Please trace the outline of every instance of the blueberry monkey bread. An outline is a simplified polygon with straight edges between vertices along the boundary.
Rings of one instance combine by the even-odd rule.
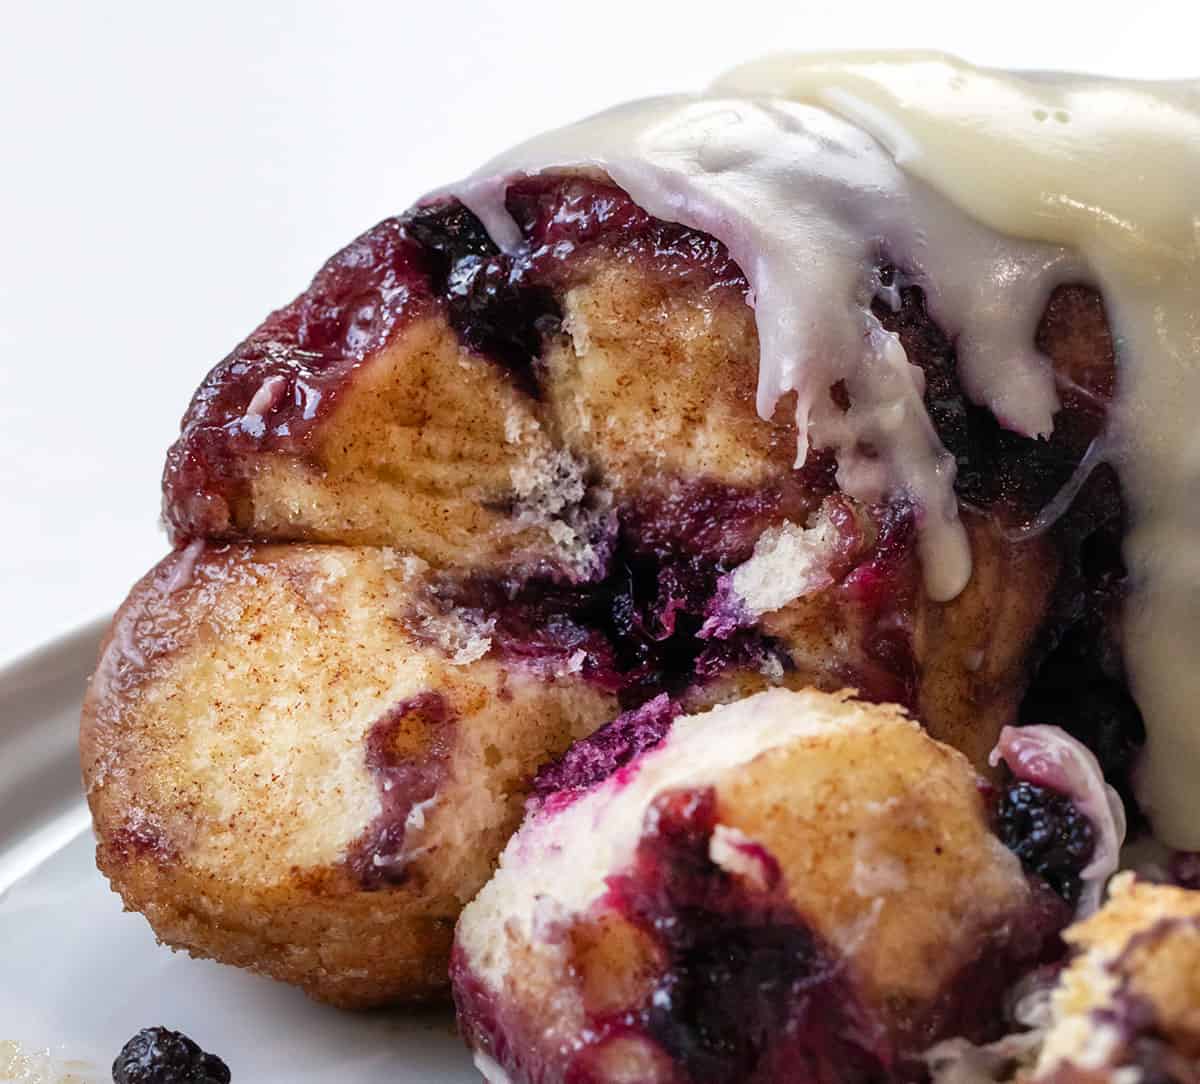
[[[1051,992],[1044,1039],[1028,1080],[1050,1084],[1118,1084],[1123,1080],[1192,1082],[1200,1072],[1200,1017],[1198,1013],[1197,965],[1200,961],[1200,892],[1137,880],[1128,872],[1113,879],[1110,899],[1098,913],[1068,930],[1067,938],[1075,954]]]
[[[903,499],[867,505],[839,491],[832,458],[816,448],[796,471],[794,427],[753,413],[758,341],[739,270],[711,238],[645,216],[613,185],[592,178],[562,177],[517,186],[511,198],[531,237],[521,264],[499,252],[466,209],[448,202],[381,224],[333,260],[294,304],[274,315],[208,377],[167,460],[165,512],[181,547],[134,590],[115,622],[84,712],[84,764],[104,872],[167,943],[283,978],[342,1005],[439,993],[455,914],[487,878],[536,767],[625,708],[667,691],[693,709],[775,685],[843,688],[915,708],[930,730],[982,764],[1000,729],[1036,701],[1039,718],[1078,727],[1061,683],[1090,677],[1109,771],[1121,780],[1140,729],[1119,673],[1107,673],[1108,604],[1119,588],[1120,495],[1112,477],[1100,470],[1056,527],[1032,542],[1007,540],[1069,476],[1100,423],[1112,380],[1109,337],[1096,295],[1071,287],[1054,296],[1037,335],[1058,368],[1090,393],[1067,405],[1049,443],[1013,437],[961,396],[951,347],[924,310],[918,287],[903,287],[896,311],[876,306],[925,373],[934,417],[961,460],[975,570],[966,590],[949,603],[933,603],[921,589],[913,506]],[[1093,569],[1078,558],[1085,541],[1097,554]]]
[[[650,131],[644,110],[678,110],[686,147],[697,102],[655,105],[578,129],[599,151],[526,152],[365,232],[213,369],[191,401],[163,472],[164,511],[175,549],[133,589],[107,637],[83,712],[81,756],[102,871],[167,945],[269,974],[346,1007],[446,996],[453,923],[492,873],[538,775],[627,733],[612,721],[694,715],[712,740],[741,718],[734,705],[773,688],[857,692],[828,709],[943,766],[997,899],[961,919],[969,932],[1016,914],[1037,935],[1002,958],[1032,966],[1057,922],[1029,923],[1032,869],[1068,909],[1095,879],[1047,858],[1046,840],[1011,826],[1047,823],[1038,795],[1005,793],[1009,818],[994,832],[982,788],[1007,786],[1019,757],[988,763],[1006,727],[1038,723],[1086,746],[1139,823],[1131,771],[1146,734],[1124,666],[1126,486],[1101,448],[1120,392],[1106,297],[1064,246],[1006,239],[906,177],[876,141],[830,112],[735,99],[753,149],[728,167],[692,157],[639,172],[611,148],[614,131]],[[945,1031],[932,989],[874,986],[870,967],[852,999],[881,1038],[864,1056],[898,1064]],[[828,826],[802,805],[779,815],[813,849]],[[806,225],[804,259],[781,260],[781,220]],[[823,960],[846,930],[805,925],[806,951]],[[800,906],[774,887],[754,907]],[[1083,826],[1063,847],[1076,858],[1090,846]],[[878,182],[862,188],[842,164],[855,161]],[[845,785],[864,760],[846,744]],[[745,192],[772,214],[749,212]],[[660,199],[669,182],[687,198]]]

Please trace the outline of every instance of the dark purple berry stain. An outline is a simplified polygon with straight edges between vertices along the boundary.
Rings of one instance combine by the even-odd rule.
[[[1082,886],[1080,875],[1092,858],[1096,841],[1092,824],[1078,809],[1069,797],[1028,781],[1013,781],[1001,791],[995,815],[996,831],[999,838],[1019,859],[1026,871],[1040,877],[1071,906],[1078,902]]]
[[[556,673],[573,657],[583,677],[617,694],[624,708],[633,708],[656,696],[713,680],[732,668],[787,670],[791,665],[785,650],[754,628],[735,630],[719,640],[699,636],[722,576],[748,557],[761,530],[795,512],[801,494],[771,488],[753,492],[704,483],[679,487],[673,496],[659,496],[619,508],[605,565],[595,580],[565,583],[561,577],[540,575],[508,577],[445,575],[434,585],[429,603],[438,610],[470,615],[491,625],[493,649],[499,657]],[[818,498],[810,492],[804,499],[811,503]]]
[[[355,370],[388,344],[407,320],[437,303],[430,288],[427,259],[421,246],[409,236],[402,219],[387,219],[361,236],[327,262],[304,293],[271,316],[207,375],[184,416],[180,437],[169,451],[163,478],[164,514],[177,539],[199,536],[221,537],[230,531],[231,507],[242,498],[244,482],[238,457],[252,450],[278,449],[302,454],[308,437],[327,415]]]
[[[230,1084],[231,1071],[219,1057],[205,1052],[192,1040],[181,1033],[161,1027],[151,1027],[139,1032],[125,1044],[112,1066],[113,1084]]]
[[[1176,851],[1171,855],[1168,865],[1168,876],[1171,883],[1180,887],[1193,890],[1200,890],[1200,852],[1190,851]]]
[[[143,858],[147,857],[163,863],[171,862],[178,856],[173,844],[160,825],[148,822],[143,818],[128,821],[124,826],[114,832],[105,845],[125,859],[136,857]]]
[[[614,185],[579,178],[539,177],[512,186],[508,205],[524,229],[528,244],[515,258],[499,252],[476,217],[455,201],[441,201],[380,222],[329,260],[303,294],[273,314],[209,374],[184,415],[181,436],[169,451],[163,480],[165,517],[176,539],[228,536],[233,531],[232,510],[245,494],[244,466],[238,458],[250,451],[276,450],[303,457],[308,437],[331,408],[356,370],[389,344],[407,321],[441,308],[467,347],[501,364],[524,390],[537,394],[536,362],[545,335],[559,327],[555,291],[566,285],[571,269],[584,263],[589,252],[603,250],[651,266],[667,277],[700,278],[708,289],[746,291],[745,280],[722,246],[711,237],[651,218]]]
[[[911,361],[922,369],[926,382],[925,404],[943,445],[955,458],[957,467],[956,492],[971,506],[993,508],[1020,523],[1031,521],[1067,482],[1088,446],[1102,428],[1106,405],[1102,397],[1069,384],[1059,385],[1063,408],[1056,417],[1054,432],[1047,440],[1026,437],[1003,427],[990,411],[969,401],[960,384],[953,345],[929,315],[922,289],[907,285],[900,290],[901,305],[895,312],[878,300],[873,310],[884,326],[898,335]],[[1053,320],[1057,307],[1073,303],[1075,287],[1069,287],[1049,304],[1046,320]],[[1054,349],[1043,331],[1039,344],[1043,349]],[[1112,373],[1111,341],[1108,345],[1108,373]]]
[[[962,1037],[980,1045],[998,1039],[1011,1029],[1003,1011],[1005,1000],[1017,982],[1038,968],[1058,967],[1066,951],[1060,933],[1073,919],[1073,909],[1039,878],[1029,877],[1030,900],[1023,910],[1010,916],[1009,920],[982,935],[973,957],[964,964],[930,1005],[896,1006],[895,1032],[899,1046],[905,1053],[903,1078],[925,1079],[914,1057],[945,1037]]]
[[[877,701],[890,701],[915,709],[920,675],[912,644],[912,626],[917,594],[922,589],[914,554],[917,536],[916,513],[910,501],[900,500],[870,510],[877,532],[875,542],[845,576],[841,588],[846,597],[866,612],[869,628],[863,648],[864,663],[858,672],[846,675],[847,683],[858,689],[862,695]]]
[[[537,395],[537,381],[532,364],[540,354],[543,335],[558,329],[560,313],[551,290],[528,282],[510,258],[499,252],[477,218],[457,202],[417,210],[407,221],[407,230],[425,249],[431,268],[431,282],[435,295],[444,298],[450,323],[467,347],[504,365],[527,392]]]
[[[763,864],[775,883],[754,889],[712,863],[708,845],[717,822],[715,792],[707,789],[671,791],[659,797],[650,809],[631,870],[610,880],[609,903],[657,943],[665,965],[644,1005],[594,1024],[603,1036],[638,1034],[653,1040],[679,1068],[681,1082],[712,1084],[789,1080],[809,1084],[858,1084],[895,1079],[890,1071],[894,1058],[886,1028],[872,1016],[857,994],[851,972],[785,899],[774,862]]]
[[[1136,1070],[1135,1078],[1142,1084],[1195,1084],[1197,1077],[1197,1063],[1190,1046],[1181,1048],[1162,1027],[1152,1003],[1122,985],[1102,1008],[1094,1009],[1090,1015],[1097,1026],[1103,1026],[1119,1038],[1118,1044],[1110,1056],[1111,1063],[1107,1070],[1115,1074],[1119,1070]],[[1133,937],[1126,951],[1141,946],[1169,932],[1175,920],[1167,919]],[[1078,1069],[1068,1063],[1066,1071],[1052,1078],[1054,1084],[1086,1084],[1095,1079],[1095,1075]],[[1119,959],[1114,968],[1120,975],[1122,966]]]
[[[1003,997],[1019,977],[1061,956],[1059,933],[1070,920],[1071,908],[1041,881],[1033,881],[1030,906],[981,934],[977,949],[931,1003],[870,1003],[862,994],[853,964],[822,938],[788,900],[781,867],[763,847],[754,845],[760,876],[753,881],[732,875],[711,860],[711,840],[719,817],[713,788],[681,788],[661,794],[648,810],[634,858],[626,870],[609,878],[604,904],[640,930],[654,946],[655,970],[645,995],[627,1008],[588,1015],[578,1047],[557,1049],[553,1067],[542,1066],[536,1038],[541,1026],[516,1001],[483,985],[458,953],[451,964],[456,1004],[470,1043],[488,1052],[519,1079],[555,1079],[577,1084],[605,1084],[596,1073],[593,1051],[625,1038],[649,1043],[672,1063],[671,1084],[904,1084],[928,1079],[920,1054],[942,1038],[959,1035],[982,1044],[1004,1032]],[[577,765],[577,774],[559,779],[564,786],[609,772],[642,733],[633,712],[621,732],[603,743],[596,773],[589,759]],[[606,759],[602,751],[617,743],[619,755]],[[647,744],[654,742],[658,727],[650,721]]]
[[[599,1035],[641,1034],[654,1040],[680,1068],[679,1080],[694,1084],[772,1084],[783,1079],[801,1084],[849,1084],[924,1080],[920,1052],[947,1035],[962,1035],[981,1042],[997,1037],[1004,1026],[1000,1007],[1006,988],[1030,969],[1055,957],[1061,947],[1056,935],[1069,920],[1070,909],[1048,890],[1035,891],[1030,907],[982,935],[978,948],[934,1002],[910,1007],[892,1003],[872,1009],[860,995],[853,965],[823,941],[788,901],[778,865],[767,853],[762,856],[763,884],[755,887],[717,867],[710,857],[710,842],[717,820],[715,793],[708,788],[662,794],[649,811],[631,870],[610,879],[609,903],[656,942],[665,965],[643,1005],[594,1024]]]
[[[731,290],[744,297],[748,291],[748,282],[721,242],[703,233],[649,216],[619,187],[593,178],[540,176],[517,180],[507,189],[506,206],[527,239],[526,263],[530,277],[560,286],[570,282],[576,273],[586,273],[588,255],[596,252],[638,265],[670,280],[696,281],[707,290]]]
[[[434,797],[447,771],[454,734],[455,715],[443,694],[431,690],[394,705],[369,730],[366,740],[366,763],[379,788],[381,813],[351,848],[347,863],[352,874],[369,890],[404,882],[407,876],[404,848],[408,818],[416,807]]]
[[[587,738],[575,743],[557,760],[543,767],[536,776],[533,785],[533,795],[540,800],[577,794],[614,774],[642,752],[659,744],[680,712],[679,707],[665,694],[661,694],[636,709],[623,713]]]
[[[1139,1074],[1136,1078],[1140,1084],[1195,1084],[1197,1077],[1197,1067],[1194,1059],[1188,1057],[1165,1041],[1152,1037],[1142,1037],[1134,1041],[1121,1067],[1137,1070]]]

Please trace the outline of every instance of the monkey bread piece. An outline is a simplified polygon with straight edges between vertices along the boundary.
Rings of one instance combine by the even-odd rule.
[[[422,609],[422,562],[383,549],[298,545],[192,545],[168,557],[135,588],[115,619],[85,703],[81,742],[84,776],[98,839],[97,862],[130,909],[144,912],[162,942],[198,955],[236,964],[297,984],[319,999],[354,1007],[444,994],[452,927],[458,912],[490,875],[496,856],[519,820],[527,785],[537,767],[613,715],[615,700],[564,659],[535,667],[494,657],[487,627]]]
[[[632,1082],[883,1081],[908,1079],[918,1053],[947,1034],[987,1037],[1001,1027],[1003,993],[1018,976],[1050,955],[1070,908],[1024,869],[992,831],[992,799],[967,760],[892,706],[874,706],[840,694],[773,690],[677,720],[666,697],[633,712],[578,745],[540,776],[523,826],[504,851],[498,872],[459,918],[451,973],[460,1022],[484,1078],[494,1082]]]
[[[1097,914],[1068,928],[1063,937],[1077,954],[1061,976],[1050,999],[1050,1018],[1039,1059],[1029,1080],[1049,1084],[1187,1084],[1200,1079],[1200,892],[1136,880],[1131,872],[1113,879],[1109,900]]]

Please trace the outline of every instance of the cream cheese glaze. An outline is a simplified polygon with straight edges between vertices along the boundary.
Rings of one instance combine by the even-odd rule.
[[[506,250],[520,247],[520,233],[503,205],[509,180],[556,167],[600,167],[651,214],[708,232],[725,244],[751,283],[760,341],[758,411],[766,418],[793,392],[800,461],[810,446],[835,449],[842,489],[865,500],[905,494],[920,511],[920,554],[929,595],[953,599],[970,577],[970,554],[953,491],[954,467],[924,411],[922,376],[869,311],[885,258],[924,288],[932,315],[955,342],[963,387],[1004,424],[1027,435],[1048,435],[1058,403],[1052,369],[1033,347],[1034,329],[1052,289],[1067,280],[1087,281],[1101,289],[1117,341],[1119,392],[1104,442],[1088,463],[1109,460],[1121,475],[1134,520],[1125,550],[1133,584],[1123,634],[1131,682],[1149,734],[1139,773],[1139,796],[1166,843],[1200,849],[1200,726],[1191,722],[1200,694],[1195,652],[1200,620],[1200,436],[1187,406],[1200,400],[1200,82],[1146,82],[980,70],[938,53],[783,56],[749,64],[723,77],[710,92],[630,103],[520,145],[453,188]],[[841,380],[854,405],[844,414],[828,393]]]

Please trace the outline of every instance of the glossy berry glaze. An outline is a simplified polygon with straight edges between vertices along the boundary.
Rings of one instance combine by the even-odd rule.
[[[559,327],[554,291],[568,283],[570,270],[598,246],[629,259],[646,260],[672,278],[703,278],[715,288],[747,289],[742,275],[716,240],[647,216],[615,187],[586,181],[530,181],[512,187],[508,201],[529,236],[529,249],[514,260],[499,252],[473,215],[455,202],[427,206],[377,224],[327,262],[304,293],[271,316],[208,374],[185,414],[180,438],[169,452],[164,477],[164,515],[176,538],[221,536],[230,530],[229,507],[241,497],[238,456],[248,451],[280,451],[299,455],[356,370],[389,345],[407,322],[440,306],[468,348],[486,355],[511,372],[518,384],[536,396],[537,384],[532,364],[544,334]]]
[[[192,403],[164,474],[165,514],[177,539],[236,535],[229,513],[244,496],[241,459],[249,451],[301,455],[346,385],[414,317],[440,309],[467,348],[495,362],[530,396],[540,396],[538,358],[546,336],[560,330],[558,297],[587,274],[594,259],[626,261],[671,283],[694,283],[706,291],[745,299],[748,286],[738,267],[714,238],[649,217],[612,184],[581,176],[542,176],[513,183],[506,199],[527,243],[514,257],[498,252],[475,217],[453,201],[429,205],[377,225],[328,262],[305,293],[271,317],[211,373]],[[1037,517],[1070,481],[1102,426],[1115,379],[1112,347],[1098,296],[1083,287],[1061,287],[1051,299],[1038,332],[1038,344],[1055,361],[1062,407],[1049,440],[1031,440],[1006,430],[989,412],[968,402],[958,379],[953,346],[927,313],[922,292],[884,258],[876,314],[926,376],[926,403],[941,441],[957,460],[957,488],[965,514],[1010,537],[1047,539],[1059,571],[1048,615],[1030,649],[1029,684],[1019,721],[1055,723],[1088,743],[1129,805],[1129,768],[1144,735],[1117,650],[1124,570],[1119,553],[1125,518],[1114,472],[1102,465],[1088,476],[1071,505],[1045,525]],[[803,470],[753,491],[693,478],[622,502],[605,521],[596,571],[583,583],[553,569],[485,580],[464,572],[441,577],[433,603],[472,611],[495,626],[494,649],[502,655],[551,670],[569,665],[619,693],[626,708],[748,665],[778,675],[790,665],[786,654],[752,624],[720,612],[722,578],[750,555],[761,531],[786,520],[802,523],[836,487],[832,458],[817,448]],[[857,686],[866,696],[914,705],[921,674],[913,643],[921,587],[915,555],[916,512],[901,499],[845,524],[845,559],[830,590],[837,604],[862,616],[863,640],[854,663],[823,681]]]
[[[277,311],[211,371],[195,395],[184,418],[180,439],[169,449],[164,475],[164,516],[174,537],[221,537],[231,530],[230,509],[241,497],[244,481],[239,474],[239,456],[248,451],[285,450],[300,452],[357,368],[388,344],[409,318],[437,303],[432,292],[429,256],[400,219],[388,219],[361,236],[327,262],[304,293],[289,305]]]

